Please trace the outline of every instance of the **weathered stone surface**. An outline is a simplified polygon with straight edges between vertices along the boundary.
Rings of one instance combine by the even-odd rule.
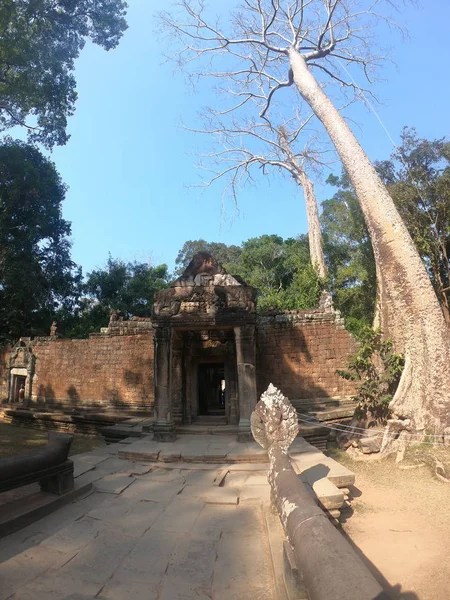
[[[195,538],[219,540],[223,533],[235,533],[241,536],[252,536],[264,538],[265,534],[265,530],[261,508],[258,506],[248,505],[244,506],[220,505],[205,504],[202,509],[191,531],[191,536]]]
[[[103,585],[96,583],[88,582],[66,575],[63,576],[56,571],[51,570],[46,572],[29,584],[22,588],[11,597],[11,600],[60,600],[64,597],[64,600],[94,600]]]
[[[176,546],[179,541],[178,534],[165,531],[154,531],[150,528],[138,541],[132,550],[122,561],[115,573],[115,577],[119,580],[128,580],[132,578],[137,582],[159,585],[169,565],[169,561]]]
[[[206,503],[217,504],[228,504],[235,505],[238,503],[239,493],[235,488],[225,487],[222,488],[214,486],[185,486],[180,495],[181,498],[197,498]]]
[[[20,588],[24,587],[29,582],[33,580],[53,566],[53,564],[59,564],[63,561],[69,560],[73,554],[69,554],[52,549],[47,549],[40,551],[35,548],[27,551],[0,564],[0,599],[5,600]]]
[[[367,430],[364,436],[360,438],[359,443],[361,449],[364,454],[376,453],[380,452],[383,439],[383,432],[378,430]]]
[[[261,485],[245,485],[240,492],[240,502],[251,501],[256,501],[269,503],[270,499],[270,485],[267,483],[265,486]]]
[[[170,482],[163,482],[153,481],[151,478],[152,473],[148,475],[136,480],[122,493],[123,497],[129,498],[138,497],[142,500],[146,500],[156,502],[166,502],[179,493],[184,488],[184,483]]]
[[[101,593],[95,598],[98,600],[158,600],[159,589],[156,585],[135,581],[133,577],[127,578],[123,574],[119,577],[114,576],[101,590]]]
[[[178,544],[170,560],[168,569],[165,577],[162,582],[163,590],[169,580],[176,585],[179,590],[186,589],[207,589],[211,587],[214,568],[217,556],[217,544],[215,541],[199,540],[191,540],[188,544],[182,540]]]
[[[57,533],[45,539],[41,544],[41,546],[45,552],[50,549],[56,550],[65,553],[74,553],[84,547],[106,527],[106,523],[87,517],[85,517],[70,524]]]
[[[105,476],[100,480],[96,482],[95,486],[97,491],[101,493],[119,494],[128,487],[135,481],[135,478],[123,473],[114,473],[114,474]]]
[[[295,410],[287,398],[274,385],[270,384],[262,396],[251,416],[251,426],[253,435],[255,439],[261,447],[267,450],[275,443],[282,451],[286,452],[298,433],[298,422],[297,415]]]
[[[117,568],[122,560],[132,549],[136,544],[137,539],[119,531],[115,531],[110,528],[101,532],[91,541],[69,562],[58,571],[63,577],[66,575],[77,578],[81,581],[98,584],[102,584],[110,578]]]
[[[170,504],[166,505],[164,512],[159,517],[152,527],[152,531],[163,531],[183,534],[190,533],[203,506],[202,502],[196,499],[192,500],[186,500],[182,494],[173,498]]]
[[[213,598],[225,598],[225,594],[230,594],[226,597],[248,598],[249,587],[253,587],[264,598],[264,590],[273,591],[273,582],[271,572],[271,564],[267,542],[268,541],[257,536],[247,536],[243,537],[236,533],[223,533],[217,547],[217,560],[213,582]]]

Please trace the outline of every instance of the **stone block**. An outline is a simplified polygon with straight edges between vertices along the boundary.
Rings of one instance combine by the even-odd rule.
[[[84,517],[68,525],[55,534],[45,539],[40,545],[45,553],[49,549],[65,553],[75,553],[87,545],[106,527],[106,523],[88,517]]]
[[[168,567],[170,559],[178,541],[178,535],[175,533],[160,531],[154,531],[150,528],[138,541],[132,550],[122,561],[115,573],[114,577],[120,580],[132,579],[137,582],[155,585],[159,585]]]
[[[95,487],[98,492],[103,493],[115,494],[119,494],[131,485],[135,480],[135,478],[123,473],[113,473],[115,474],[108,475],[102,478],[95,483]]]
[[[128,577],[122,572],[120,576],[115,576],[101,589],[101,593],[95,598],[99,600],[158,600],[159,594],[159,590],[157,586],[144,582],[138,582],[132,577]]]
[[[131,498],[139,498],[140,500],[144,500],[156,502],[167,502],[176,495],[180,493],[184,486],[184,482],[160,482],[152,480],[150,475],[137,479],[122,493],[124,497]]]
[[[236,598],[245,599],[249,598],[250,588],[253,587],[252,593],[259,594],[263,599],[266,591],[270,593],[273,589],[273,582],[271,561],[267,539],[257,536],[241,536],[237,533],[223,533],[217,547],[217,558],[212,586],[214,599],[219,598]]]
[[[191,536],[195,538],[219,540],[223,533],[236,533],[242,536],[254,536],[262,538],[266,535],[262,511],[260,507],[248,504],[244,506],[240,504],[238,506],[205,504],[202,509],[191,531]]]
[[[129,554],[132,549],[136,545],[137,539],[121,532],[110,529],[107,529],[98,534],[95,539],[91,541],[84,547],[82,552],[77,553],[74,558],[60,569],[59,572],[62,576],[69,576],[84,582],[103,585],[112,575],[115,571],[124,557]]]
[[[271,489],[268,483],[265,486],[261,485],[246,485],[241,489],[240,494],[240,502],[251,501],[257,501],[266,503],[270,502],[270,493]]]
[[[206,503],[213,504],[223,504],[238,505],[239,493],[237,489],[229,487],[203,486],[185,486],[179,497],[186,499],[197,498]]]
[[[186,500],[182,495],[174,497],[157,520],[152,526],[152,531],[163,531],[184,534],[190,533],[203,507],[203,503],[196,499],[192,500]]]
[[[162,587],[161,600],[168,600],[196,598],[211,598],[211,594],[206,594],[211,587],[216,559],[216,541],[190,540],[188,543],[183,539],[177,546],[171,558],[167,572],[162,581]]]

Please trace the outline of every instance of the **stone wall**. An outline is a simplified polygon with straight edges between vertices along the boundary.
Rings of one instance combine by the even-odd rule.
[[[89,339],[77,340],[50,338],[37,338],[31,342],[36,361],[32,389],[32,400],[42,406],[61,406],[73,408],[114,408],[126,410],[151,410],[154,403],[154,353],[152,320],[134,318],[129,321],[115,321],[100,334],[92,334]],[[292,399],[311,399],[350,396],[354,391],[354,383],[346,381],[335,374],[336,369],[345,367],[348,355],[356,350],[357,343],[344,328],[342,320],[335,314],[316,311],[295,311],[257,317],[256,334],[257,353],[256,364],[257,388],[258,398],[271,382]],[[0,352],[0,398],[6,398],[7,365],[11,349]]]
[[[154,356],[153,333],[151,328],[132,328],[123,323],[115,334],[96,335],[84,340],[79,340],[39,338],[34,345],[33,350],[36,357],[36,371],[33,379],[32,400],[42,405],[51,405],[72,407],[113,408],[128,410],[150,409],[154,404],[153,381],[154,367],[153,360]]]
[[[281,314],[257,317],[257,377],[258,397],[272,383],[291,399],[299,399],[337,397],[345,397],[354,393],[355,384],[336,375],[336,369],[345,369],[348,355],[356,351],[358,342],[345,330],[342,319],[333,312],[325,313],[319,310],[287,311]]]

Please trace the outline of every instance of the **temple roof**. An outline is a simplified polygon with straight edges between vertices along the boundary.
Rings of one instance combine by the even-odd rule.
[[[171,284],[171,287],[183,287],[217,285],[218,286],[248,286],[240,277],[230,275],[218,262],[211,254],[204,252],[199,252],[194,256],[181,276]]]

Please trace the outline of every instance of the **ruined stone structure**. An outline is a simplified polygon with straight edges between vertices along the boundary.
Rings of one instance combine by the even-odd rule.
[[[25,403],[38,406],[122,411],[155,414],[155,437],[161,440],[172,440],[178,425],[210,420],[237,428],[240,441],[250,438],[250,416],[262,391],[272,382],[297,402],[323,398],[345,398],[354,392],[353,384],[336,375],[336,370],[345,366],[349,354],[355,351],[356,343],[344,328],[341,317],[328,306],[320,309],[258,315],[255,310],[256,290],[241,280],[230,275],[209,255],[200,252],[192,261],[183,275],[168,288],[156,294],[152,318],[132,318],[126,321],[114,311],[107,327],[83,340],[71,340],[53,336],[32,339],[22,338],[14,348],[0,356],[0,395],[11,403],[18,402],[17,389],[25,383]]]

